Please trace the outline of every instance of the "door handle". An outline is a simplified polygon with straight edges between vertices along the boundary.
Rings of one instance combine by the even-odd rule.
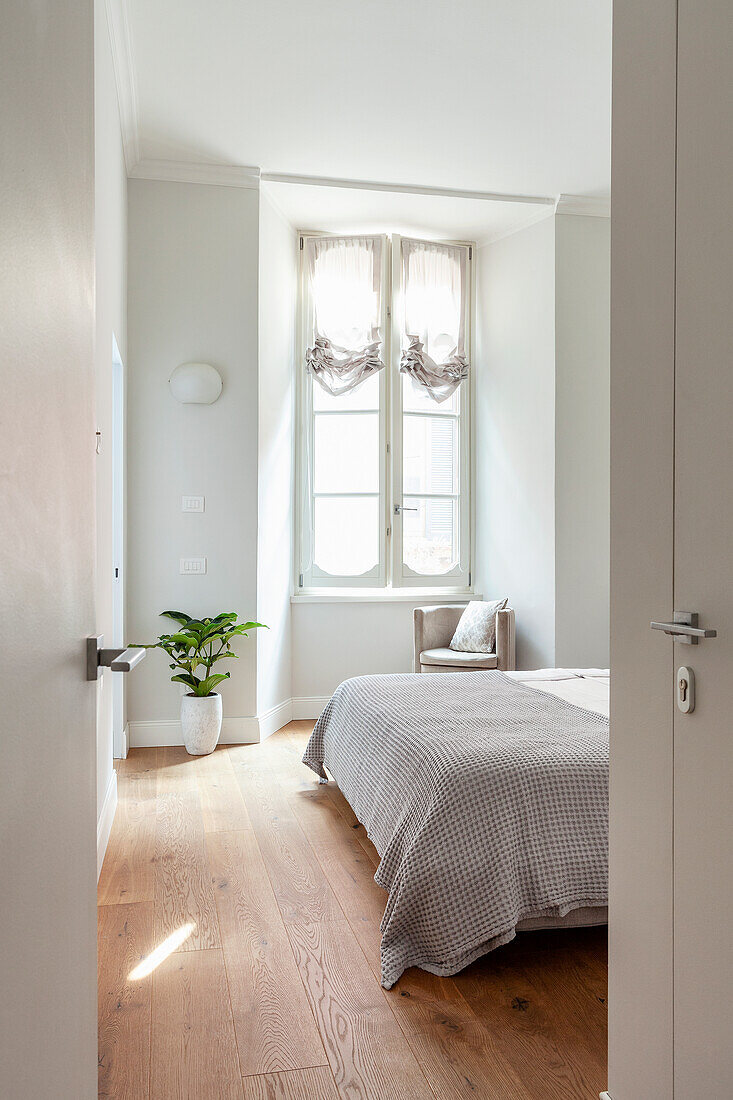
[[[698,626],[698,613],[688,612],[673,612],[673,622],[651,622],[650,626],[652,630],[660,630],[671,636],[675,637],[681,644],[697,644],[700,638],[713,638],[717,636],[717,631],[713,629],[702,628]]]
[[[401,504],[394,504],[394,514],[399,515],[404,512],[415,512],[419,511],[417,507],[408,507]]]
[[[103,635],[89,636],[86,640],[86,679],[92,682],[98,678],[100,668],[107,667],[116,672],[126,672],[130,671],[143,660],[147,652],[143,647],[125,648],[103,648]]]

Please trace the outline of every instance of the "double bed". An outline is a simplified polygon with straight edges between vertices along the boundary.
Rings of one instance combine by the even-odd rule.
[[[389,989],[409,966],[417,966],[439,975],[452,975],[487,952],[511,940],[519,930],[605,923],[607,916],[608,772],[608,671],[599,669],[555,669],[512,673],[493,671],[428,675],[404,674],[358,677],[341,683],[317,722],[302,760],[324,781],[331,775],[363,824],[381,859],[374,879],[389,893],[381,928],[382,985]]]

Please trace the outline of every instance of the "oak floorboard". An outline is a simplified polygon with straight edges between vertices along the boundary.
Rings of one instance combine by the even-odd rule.
[[[179,949],[186,951],[220,947],[220,940],[213,889],[207,859],[201,810],[198,789],[181,789],[179,777],[160,780],[156,833],[155,866],[156,870],[155,893],[156,936],[159,943],[184,925],[192,923],[194,928]]]
[[[132,982],[127,976],[153,948],[153,906],[151,902],[100,906],[98,912],[98,1096],[118,1100],[144,1100],[148,1095],[150,1063],[151,976]]]
[[[588,933],[598,942],[598,966],[603,967],[605,944],[600,942],[603,929],[581,929],[553,932],[522,933],[512,942],[482,958],[455,977],[457,986],[494,1036],[505,1061],[521,1072],[531,1096],[541,1095],[548,1100],[590,1100],[606,1087],[605,1047],[606,1043],[605,1007],[589,992],[584,992],[567,960],[574,957],[576,944],[588,939]]]
[[[155,886],[155,847],[157,804],[157,775],[155,765],[155,750],[147,750],[147,758],[136,757],[120,763],[128,766],[118,768],[118,803],[98,884],[98,904],[112,904],[153,901]]]
[[[235,764],[235,771],[282,916],[286,923],[302,920],[307,922],[340,919],[343,915],[318,861],[289,804],[286,795],[278,787],[271,772],[265,768]]]
[[[330,1069],[325,1066],[294,1071],[270,1074],[244,1078],[244,1100],[340,1100]]]
[[[153,973],[150,1100],[241,1100],[243,1093],[223,956],[219,949],[174,952]]]
[[[326,1065],[327,1060],[261,855],[253,832],[214,833],[206,839],[214,888],[242,1075],[261,1074]]]
[[[228,756],[225,768],[221,766],[215,771],[202,770],[197,776],[197,783],[201,806],[203,825],[205,834],[227,831],[251,830],[251,824],[241,791]]]
[[[343,921],[297,922],[288,925],[288,932],[305,987],[321,1034],[339,1095],[344,1100],[412,1100],[434,1096],[427,1081],[381,991],[375,980],[348,922]]]

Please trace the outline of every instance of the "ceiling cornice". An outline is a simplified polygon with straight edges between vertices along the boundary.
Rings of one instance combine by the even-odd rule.
[[[106,13],[117,92],[124,157],[128,175],[134,169],[140,160],[139,127],[136,79],[129,22],[127,14],[127,0],[105,0]]]
[[[128,173],[131,179],[139,179],[259,189],[260,183],[260,169],[255,167],[157,160],[144,160],[137,163]]]
[[[528,204],[555,205],[556,199],[548,196],[532,196],[490,192],[461,190],[436,187],[323,177],[318,177],[263,171],[261,177],[263,182],[279,183],[322,187],[345,188],[369,191],[422,195],[438,197]]]
[[[611,213],[611,198],[579,195],[562,194],[558,197],[556,214],[567,214],[609,218]]]

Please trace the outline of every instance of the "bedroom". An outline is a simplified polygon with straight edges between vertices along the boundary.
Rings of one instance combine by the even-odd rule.
[[[38,325],[34,401],[12,373],[6,435],[20,492],[9,497],[13,531],[2,594],[15,633],[25,608],[67,646],[57,663],[42,657],[39,639],[10,669],[23,697],[8,704],[7,864],[2,873],[26,901],[6,918],[4,1047],[25,1052],[50,1031],[41,1005],[64,989],[70,1007],[49,1060],[8,1055],[1,1092],[19,1096],[314,1098],[607,1097],[617,1100],[722,1097],[731,1077],[725,1021],[708,1008],[705,993],[723,999],[731,949],[710,919],[703,942],[691,934],[699,912],[724,911],[731,880],[704,873],[706,844],[726,847],[728,777],[724,616],[729,490],[717,474],[729,461],[724,415],[731,398],[714,360],[726,351],[726,235],[715,236],[728,177],[708,209],[695,204],[702,167],[720,168],[711,134],[730,105],[722,73],[731,20],[716,8],[697,26],[684,3],[656,0],[644,17],[623,0],[466,4],[202,6],[165,0],[74,0],[67,12],[14,13],[3,116],[19,149],[17,224],[61,224],[54,259],[2,308],[27,339],[25,311],[65,257],[85,293],[47,299],[76,320],[73,341],[60,323],[64,386],[53,372],[53,331]],[[33,730],[59,760],[26,800],[28,756],[16,731]],[[57,190],[25,189],[25,158],[42,158]],[[64,569],[62,584],[51,562],[51,531]],[[609,892],[609,698],[612,704]],[[71,654],[84,641],[79,685]],[[30,566],[40,537],[49,559]],[[48,715],[66,732],[62,753]],[[89,945],[97,921],[96,975]],[[29,977],[29,943],[40,965]]]

